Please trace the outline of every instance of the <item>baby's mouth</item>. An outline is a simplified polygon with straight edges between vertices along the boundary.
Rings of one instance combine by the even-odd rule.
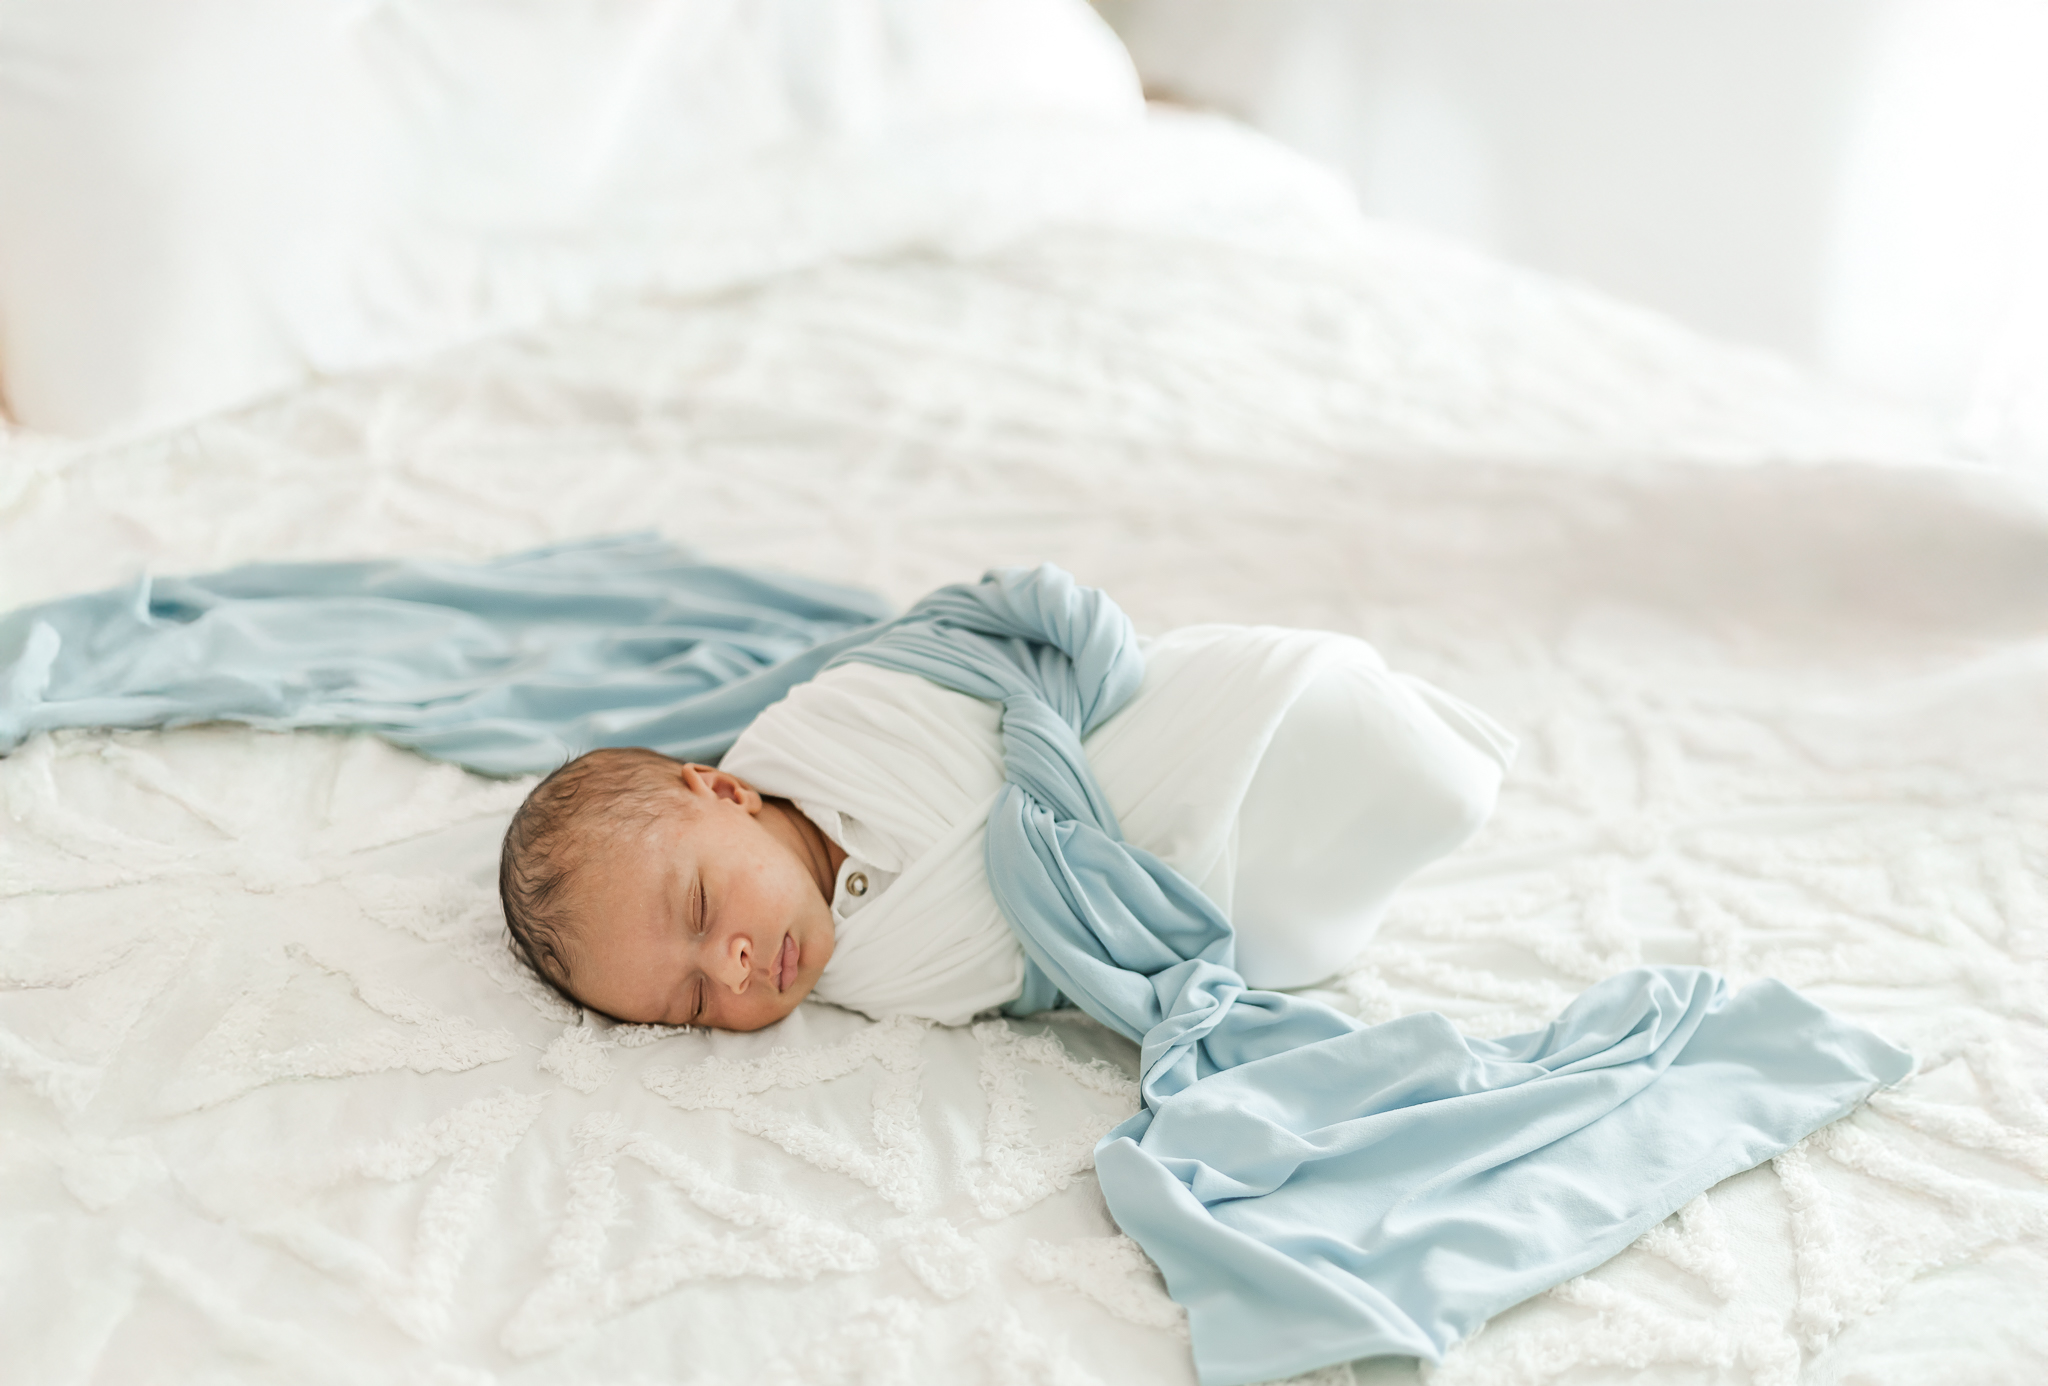
[[[800,949],[793,935],[786,934],[778,958],[776,970],[776,983],[778,991],[786,990],[795,979],[799,967]]]

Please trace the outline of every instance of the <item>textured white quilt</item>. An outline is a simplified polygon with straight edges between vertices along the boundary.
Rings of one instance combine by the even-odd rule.
[[[12,438],[0,458],[0,603],[263,556],[495,553],[556,538],[653,525],[712,556],[876,585],[901,600],[992,564],[1050,558],[1113,592],[1148,630],[1210,619],[1351,631],[1515,728],[1525,747],[1492,825],[1404,896],[1379,941],[1328,994],[1371,1019],[1438,1007],[1477,1035],[1534,1027],[1590,981],[1646,959],[1781,976],[1923,1053],[1922,1075],[1766,1166],[1726,1182],[1602,1269],[1506,1313],[1427,1376],[1434,1383],[2034,1383],[2048,1375],[2048,505],[2002,478],[1940,463],[1924,440],[1778,371],[1583,294],[1378,234],[1203,238],[1129,225],[1045,231],[978,254],[840,265],[708,301],[654,302],[382,376],[336,381],[172,436],[92,450]],[[774,1030],[742,1037],[590,1025],[525,978],[503,950],[491,880],[497,834],[526,786],[472,778],[357,736],[197,730],[40,737],[0,763],[0,1380],[29,1383],[314,1382],[481,1386],[1189,1383],[1179,1312],[1101,1207],[1088,1150],[1133,1103],[1129,1047],[1076,1017],[945,1030],[807,1006]],[[1320,1372],[1320,1383],[1412,1381],[1402,1360]]]

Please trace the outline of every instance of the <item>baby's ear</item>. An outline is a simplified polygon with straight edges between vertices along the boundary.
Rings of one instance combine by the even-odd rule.
[[[705,765],[691,764],[683,766],[686,786],[693,777],[703,791],[715,797],[735,803],[750,813],[758,813],[762,806],[762,796],[746,781],[731,773]]]

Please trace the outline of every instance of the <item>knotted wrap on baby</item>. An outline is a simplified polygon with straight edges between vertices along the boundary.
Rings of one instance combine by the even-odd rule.
[[[1367,943],[1389,896],[1418,869],[1465,840],[1489,812],[1514,743],[1491,719],[1417,679],[1390,672],[1371,646],[1345,635],[1267,627],[1188,627],[1144,643],[1145,677],[1133,699],[1083,740],[1089,762],[1129,841],[1150,850],[1197,886],[1238,925],[1239,967],[1255,986],[1298,986],[1323,978]],[[983,827],[1004,782],[999,706],[905,673],[846,662],[797,687],[746,730],[720,764],[771,794],[791,799],[847,852],[866,880],[891,879],[879,896],[834,899],[838,944],[813,995],[875,1016],[912,1015],[954,1024],[1019,998],[1026,982],[1026,955],[996,904],[983,863]]]
[[[1138,692],[1145,663],[1127,619],[1103,595],[1045,568],[996,572],[976,586],[943,588],[848,655],[1000,703],[1005,785],[988,814],[985,862],[997,902],[1037,967],[1095,1019],[1140,1043],[1140,1110],[1096,1145],[1096,1175],[1115,1220],[1155,1260],[1188,1316],[1196,1367],[1205,1386],[1237,1386],[1359,1357],[1398,1353],[1434,1359],[1496,1312],[1601,1262],[1714,1182],[1768,1158],[1912,1071],[1911,1056],[1769,979],[1736,992],[1705,968],[1641,967],[1595,984],[1543,1030],[1497,1040],[1467,1040],[1440,1015],[1414,1015],[1372,1027],[1311,999],[1248,988],[1235,966],[1235,933],[1214,902],[1152,854],[1125,841],[1081,743]]]

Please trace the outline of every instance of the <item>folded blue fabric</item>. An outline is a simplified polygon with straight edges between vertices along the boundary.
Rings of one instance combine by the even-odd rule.
[[[999,571],[975,586],[943,588],[842,658],[910,672],[1001,705],[1007,788],[990,818],[985,857],[995,896],[1035,965],[1091,1016],[1140,1043],[1143,1109],[1097,1145],[1095,1166],[1112,1215],[1161,1267],[1173,1297],[1187,1309],[1197,1370],[1205,1386],[1238,1386],[1370,1355],[1399,1354],[1434,1359],[1497,1312],[1604,1261],[1711,1184],[1770,1157],[1912,1071],[1912,1056],[1771,980],[1732,993],[1719,975],[1693,967],[1638,968],[1591,987],[1544,1030],[1496,1041],[1466,1040],[1443,1016],[1425,1013],[1370,1027],[1311,999],[1249,989],[1234,968],[1234,930],[1208,898],[1154,856],[1123,842],[1080,739],[1132,696],[1144,672],[1133,629],[1112,602],[1055,569]]]
[[[1080,742],[1139,688],[1144,662],[1128,620],[1110,600],[1052,568],[997,572],[977,585],[942,588],[893,623],[875,599],[849,589],[698,564],[655,538],[639,537],[563,546],[482,565],[415,563],[265,565],[54,602],[0,619],[0,752],[45,727],[170,725],[224,718],[270,727],[364,727],[429,754],[498,775],[543,771],[595,745],[641,745],[714,761],[758,711],[838,657],[892,667],[1001,704],[1007,788],[989,823],[986,864],[996,897],[1034,965],[1027,995],[1046,1002],[1061,992],[1140,1045],[1143,1109],[1097,1145],[1096,1170],[1116,1221],[1153,1256],[1189,1317],[1196,1365],[1205,1386],[1235,1386],[1369,1355],[1437,1357],[1494,1313],[1599,1263],[1714,1182],[1766,1159],[1911,1071],[1911,1056],[1772,981],[1732,991],[1703,968],[1639,968],[1594,985],[1544,1030],[1499,1041],[1467,1040],[1438,1014],[1368,1026],[1310,999],[1248,989],[1235,969],[1232,926],[1191,883],[1122,837]]]
[[[225,719],[266,728],[364,728],[428,755],[497,776],[547,772],[573,755],[601,746],[647,745],[686,759],[715,762],[754,716],[891,613],[880,599],[858,589],[701,563],[656,536],[636,535],[554,546],[482,564],[412,561],[252,565],[209,576],[142,580],[131,587],[55,601],[0,617],[0,754],[39,730],[74,726],[149,727]]]

